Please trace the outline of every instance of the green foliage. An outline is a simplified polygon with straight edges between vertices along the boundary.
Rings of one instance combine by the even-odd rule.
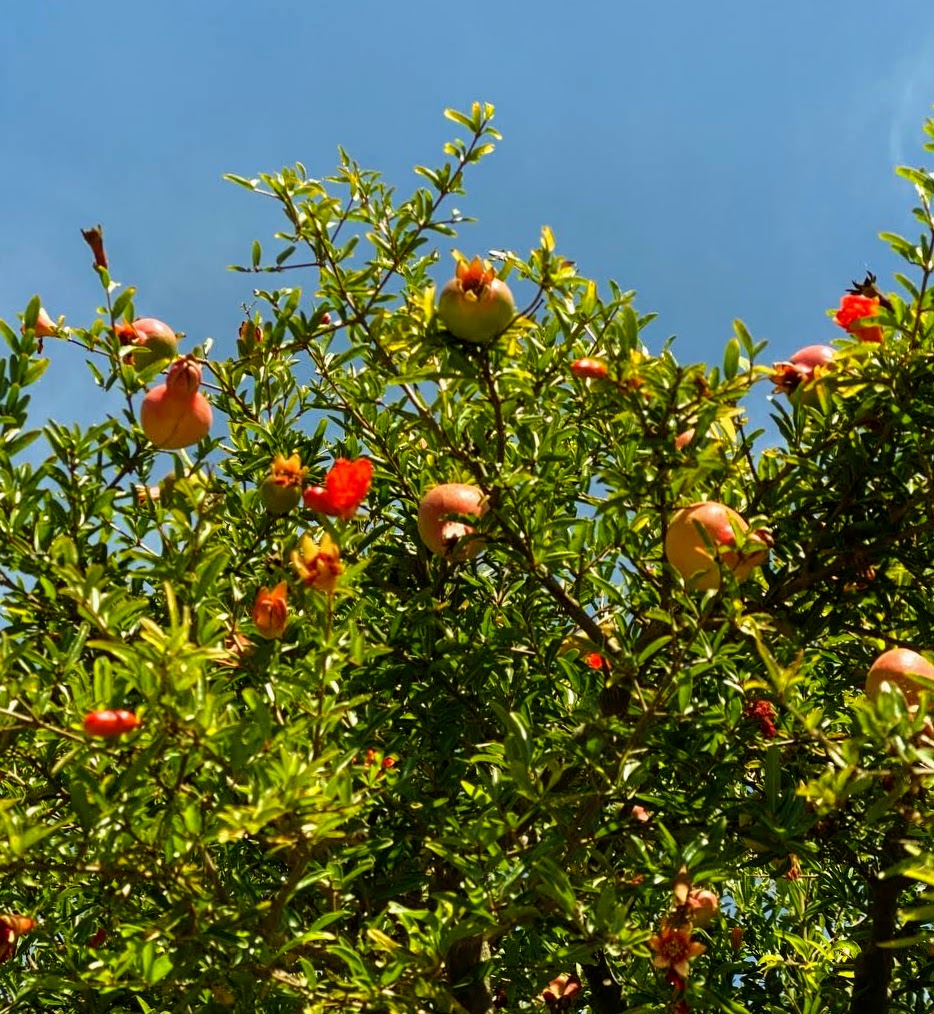
[[[522,309],[508,331],[489,346],[464,345],[443,329],[434,312],[440,237],[467,221],[449,208],[470,168],[493,150],[492,106],[446,115],[464,132],[407,200],[341,150],[337,174],[314,180],[301,165],[235,183],[277,201],[286,219],[273,260],[254,242],[244,273],[312,279],[306,286],[261,289],[232,359],[197,348],[215,413],[213,437],[169,457],[151,447],[137,420],[141,393],[160,371],[133,371],[113,327],[133,317],[133,294],[99,267],[106,303],[88,329],[59,327],[43,341],[82,343],[100,387],[124,392],[124,412],[87,427],[44,426],[48,457],[35,461],[27,390],[44,372],[34,299],[20,331],[0,322],[8,353],[0,368],[0,694],[2,911],[38,920],[0,970],[0,1010],[406,1012],[541,1008],[540,992],[561,972],[581,975],[583,1006],[600,1014],[675,1009],[745,1012],[883,1011],[861,992],[881,975],[893,1012],[930,1008],[934,867],[930,792],[934,735],[924,708],[914,713],[897,692],[870,703],[861,690],[872,658],[891,645],[932,649],[934,544],[934,336],[932,175],[901,169],[919,196],[920,243],[886,237],[910,268],[880,316],[882,344],[842,338],[833,364],[812,387],[774,399],[778,446],[747,430],[744,402],[765,396],[764,348],[738,320],[719,366],[681,365],[669,345],[651,356],[641,336],[651,319],[615,284],[605,296],[559,250],[549,229],[529,256],[494,254]],[[728,503],[774,542],[769,561],[741,586],[727,567],[717,592],[692,591],[661,550],[675,511],[700,499]],[[317,486],[335,459],[369,457],[376,475],[362,509],[352,518],[264,511],[259,488],[277,458],[295,454]],[[478,525],[483,552],[465,563],[430,556],[417,535],[418,501],[429,487],[450,481],[479,485],[490,507]],[[663,919],[678,928],[686,881],[720,895],[720,912],[708,926],[680,926],[705,946],[684,982],[653,966]],[[289,561],[304,533],[338,542],[344,569],[334,596],[302,583]],[[289,621],[282,637],[265,639],[251,616],[258,591],[288,582]],[[81,726],[88,711],[127,708],[141,727],[112,740],[89,737]],[[585,356],[606,362],[606,380],[575,377],[570,363]]]

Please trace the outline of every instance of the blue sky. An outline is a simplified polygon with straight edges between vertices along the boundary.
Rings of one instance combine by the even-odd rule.
[[[734,317],[742,317],[755,336],[770,338],[772,359],[839,334],[825,315],[848,283],[871,266],[887,289],[895,262],[875,237],[883,229],[913,233],[912,191],[892,173],[896,161],[921,162],[921,126],[934,100],[934,27],[929,0],[896,0],[885,10],[867,2],[714,3],[436,3],[245,3],[239,0],[143,3],[34,0],[3,5],[0,104],[6,155],[0,164],[0,316],[12,321],[36,291],[52,314],[90,323],[101,295],[79,228],[103,222],[114,277],[138,287],[137,311],[164,319],[196,341],[210,335],[229,351],[252,280],[226,271],[227,264],[247,261],[254,237],[272,250],[271,235],[281,226],[274,206],[220,179],[228,171],[250,176],[301,160],[312,175],[326,175],[335,165],[337,144],[405,191],[415,185],[412,165],[441,161],[441,146],[457,129],[441,116],[444,107],[468,108],[473,98],[493,102],[504,141],[471,178],[460,210],[480,220],[457,240],[466,253],[504,247],[527,252],[546,223],[584,273],[638,290],[637,308],[662,315],[645,336],[651,349],[674,333],[681,361],[719,361]],[[99,418],[103,403],[92,384],[81,379],[72,350],[52,344],[54,363],[37,391],[36,408],[64,422]]]

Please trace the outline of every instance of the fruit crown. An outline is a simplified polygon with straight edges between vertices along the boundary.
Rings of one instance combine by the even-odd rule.
[[[469,291],[479,291],[492,282],[496,276],[492,265],[483,260],[479,256],[475,256],[472,261],[468,262],[464,259],[459,260],[456,270],[456,277],[461,283],[463,289]]]
[[[166,385],[171,394],[182,395],[192,395],[197,392],[201,382],[201,367],[190,357],[185,357],[176,361],[169,369],[166,380]]]

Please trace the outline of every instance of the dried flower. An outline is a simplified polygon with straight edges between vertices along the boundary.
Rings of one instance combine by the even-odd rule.
[[[743,938],[744,932],[742,927],[737,925],[730,928],[729,933],[730,946],[732,950],[737,951],[741,949],[743,942]]]
[[[879,312],[880,302],[879,297],[848,293],[841,298],[840,306],[835,315],[835,322],[849,333],[863,341],[877,343],[881,342],[883,338],[881,326],[876,325],[859,325],[859,321],[865,318],[874,316]]]
[[[774,722],[775,710],[771,702],[763,699],[755,699],[748,704],[744,710],[743,717],[758,721],[762,735],[767,738],[773,738],[779,733]]]
[[[99,268],[108,269],[108,262],[103,242],[102,227],[99,225],[87,230],[82,229],[81,232],[84,239],[92,250],[94,258],[94,266]]]
[[[288,614],[287,599],[287,584],[283,581],[271,589],[265,587],[261,588],[257,594],[252,611],[252,618],[259,634],[266,639],[275,639],[281,637],[286,627]]]
[[[291,557],[292,564],[296,572],[305,584],[332,596],[343,569],[340,559],[339,548],[326,532],[317,545],[308,534],[302,537],[299,549],[293,551]]]
[[[247,357],[257,350],[258,346],[262,344],[264,336],[263,326],[252,320],[248,319],[241,323],[238,334],[237,344],[238,352],[241,357]]]
[[[679,926],[674,926],[667,919],[663,919],[659,933],[650,937],[649,946],[655,953],[653,960],[654,966],[659,969],[671,969],[682,979],[686,979],[690,973],[689,961],[705,953],[705,946],[691,939],[692,927],[689,922]]]
[[[306,506],[320,513],[336,516],[345,520],[352,517],[369,492],[373,471],[372,463],[366,458],[351,459],[337,459],[325,478],[325,486],[314,486],[305,490],[303,497]]]

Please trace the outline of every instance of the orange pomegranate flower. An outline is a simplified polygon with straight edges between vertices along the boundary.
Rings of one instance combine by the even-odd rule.
[[[294,569],[306,586],[314,588],[329,595],[333,594],[343,569],[338,546],[326,532],[322,537],[320,543],[315,543],[310,536],[306,535],[301,539],[300,547],[292,552],[291,559]]]
[[[8,960],[13,956],[18,938],[36,926],[35,920],[24,916],[9,914],[0,915],[0,964]]]
[[[351,518],[367,495],[372,481],[373,467],[368,458],[351,459],[337,459],[325,478],[325,485],[311,487],[305,490],[303,497],[306,506],[320,513],[336,516],[344,520]]]
[[[288,614],[287,599],[287,584],[283,581],[272,589],[264,587],[259,590],[255,600],[252,612],[252,618],[260,635],[267,639],[276,639],[281,637],[286,627]]]
[[[863,341],[878,343],[883,339],[881,326],[876,325],[861,326],[858,322],[864,318],[875,316],[879,312],[880,302],[879,297],[851,293],[844,295],[841,299],[840,306],[835,315],[835,322],[849,333]]]
[[[676,927],[664,918],[661,924],[660,932],[649,939],[649,946],[655,953],[653,960],[654,966],[659,969],[670,969],[682,979],[687,979],[690,970],[688,962],[704,953],[706,949],[704,945],[691,939],[692,928],[689,922]]]

